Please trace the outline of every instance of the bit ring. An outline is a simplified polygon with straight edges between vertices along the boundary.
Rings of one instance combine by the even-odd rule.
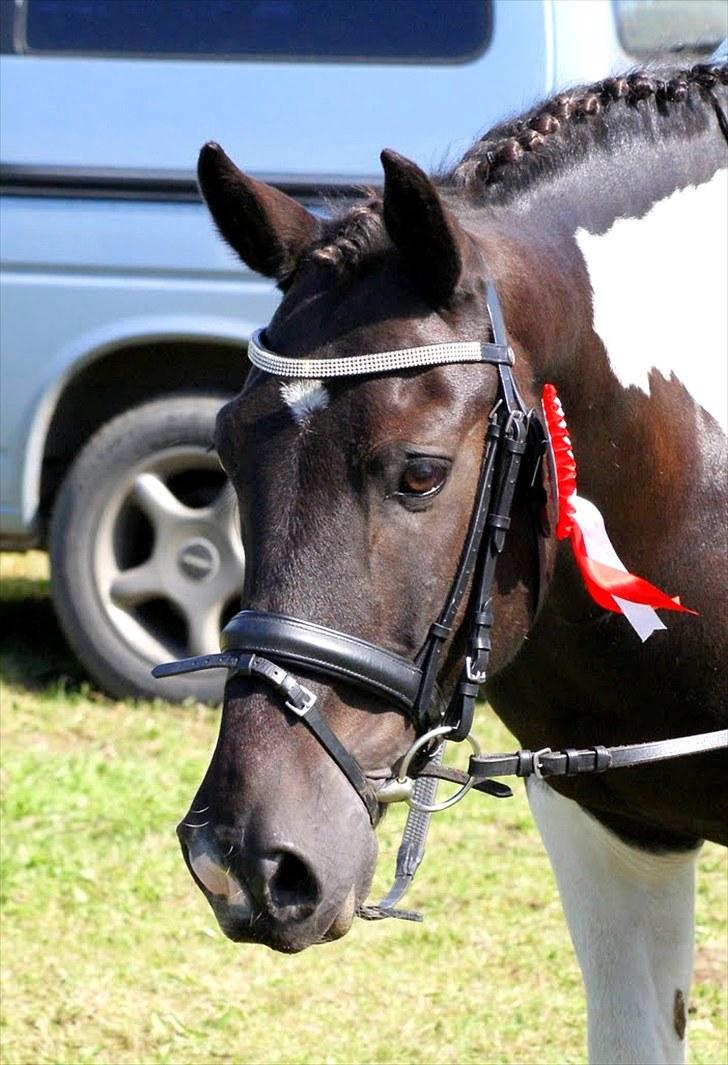
[[[397,781],[402,784],[409,779],[407,775],[411,762],[415,754],[432,739],[445,736],[454,730],[453,726],[443,725],[434,728],[416,739],[407,752],[403,759]],[[410,808],[426,813],[438,812],[447,809],[460,801],[475,783],[475,777],[469,776],[467,782],[460,787],[456,793],[446,800],[438,803],[423,803],[414,798],[411,794],[404,799]],[[474,755],[478,756],[481,752],[480,745],[471,732],[466,738],[472,749]]]

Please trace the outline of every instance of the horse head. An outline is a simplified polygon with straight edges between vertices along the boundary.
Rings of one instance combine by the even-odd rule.
[[[453,582],[473,508],[489,416],[498,396],[497,366],[482,362],[323,380],[287,379],[252,370],[240,395],[220,411],[216,437],[219,456],[238,494],[247,563],[245,601],[250,610],[301,619],[360,639],[414,662]],[[284,297],[263,338],[267,348],[293,359],[346,359],[370,353],[491,339],[485,275],[493,276],[507,300],[517,300],[517,285],[506,275],[507,256],[459,221],[431,180],[416,165],[392,152],[384,152],[385,188],[335,221],[321,221],[281,192],[241,174],[217,145],[207,145],[200,154],[199,183],[219,231],[247,265],[277,280]],[[377,813],[369,812],[340,766],[262,678],[234,675],[226,685],[219,737],[208,771],[179,832],[185,859],[228,936],[290,952],[345,934],[368,891],[375,866]],[[340,678],[324,678],[302,666],[294,675],[313,694],[327,727],[355,759],[373,790],[391,776],[417,734],[411,717],[387,699]],[[532,498],[519,482],[512,512],[512,527],[497,570],[492,605],[495,620],[491,667],[498,671],[514,656],[534,620],[539,567],[534,556]],[[448,698],[463,660],[465,593],[444,646],[438,681],[441,697]],[[514,339],[517,386],[529,407],[535,403],[528,351]]]

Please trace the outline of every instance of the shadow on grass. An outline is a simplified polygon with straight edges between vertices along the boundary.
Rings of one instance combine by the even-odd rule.
[[[3,579],[0,600],[0,674],[8,681],[35,691],[61,686],[70,691],[78,691],[89,683],[89,678],[72,652],[61,631],[49,595],[48,581],[12,577]]]

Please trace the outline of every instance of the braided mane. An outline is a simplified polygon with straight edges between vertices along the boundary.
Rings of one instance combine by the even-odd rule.
[[[498,125],[480,138],[451,170],[435,179],[440,188],[470,202],[506,203],[547,176],[561,172],[569,164],[586,158],[597,147],[605,150],[634,138],[653,140],[696,135],[716,121],[728,140],[727,93],[728,65],[699,64],[688,68],[657,73],[642,69],[552,96],[515,120]],[[322,237],[310,254],[312,260],[329,265],[339,273],[368,267],[389,244],[383,222],[381,198],[367,189],[365,200],[325,225]]]
[[[476,142],[443,180],[443,185],[465,190],[473,198],[488,196],[491,189],[499,189],[502,197],[529,186],[546,172],[555,172],[567,163],[582,158],[596,146],[608,147],[623,141],[628,136],[666,137],[700,132],[716,117],[724,136],[728,137],[728,124],[722,90],[728,83],[728,65],[699,64],[687,69],[672,71],[665,77],[641,69],[620,77],[613,77],[554,96],[513,121],[495,127]]]

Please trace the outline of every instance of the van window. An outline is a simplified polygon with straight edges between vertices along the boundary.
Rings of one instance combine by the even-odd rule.
[[[465,61],[482,52],[488,44],[491,20],[491,0],[276,0],[93,0],[26,0],[20,8],[16,36],[18,50],[26,52],[188,57],[285,58],[300,60]]]
[[[625,51],[635,56],[649,57],[668,52],[706,53],[712,51],[728,33],[728,9],[724,0],[614,0],[620,38]]]

